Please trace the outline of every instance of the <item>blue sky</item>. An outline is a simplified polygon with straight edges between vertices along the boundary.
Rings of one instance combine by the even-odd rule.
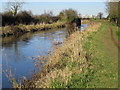
[[[73,2],[73,0],[17,0],[19,1],[30,2],[34,2],[32,1],[37,2]],[[109,1],[111,0],[74,0],[74,2],[104,2]],[[13,0],[0,0],[0,1],[4,2],[11,1],[15,1]]]
[[[30,11],[29,10],[33,12],[31,13],[35,14],[33,15],[38,14],[36,15],[44,13],[44,11],[53,11],[53,14],[57,15],[61,10],[67,9],[71,8],[76,10],[83,15],[96,15],[100,12],[103,12],[105,17],[106,15],[107,17],[107,13],[105,11],[106,5],[105,7],[105,2],[26,2],[21,9],[22,10],[26,10]],[[5,3],[2,3],[3,12],[5,9]]]

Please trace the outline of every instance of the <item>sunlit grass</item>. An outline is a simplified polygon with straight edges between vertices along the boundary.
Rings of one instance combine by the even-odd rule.
[[[89,41],[85,41],[84,48],[84,50],[86,50],[88,54],[92,54],[92,58],[90,60],[92,64],[94,67],[94,76],[93,74],[91,81],[87,84],[89,85],[88,87],[94,88],[98,87],[96,88],[105,88],[103,87],[110,88],[117,88],[118,82],[118,75],[117,70],[118,70],[117,66],[118,60],[118,54],[117,49],[113,42],[111,40],[111,36],[108,29],[106,25],[106,23],[102,22],[102,24],[98,31],[99,32],[94,33],[90,33],[89,38],[88,36],[86,40],[87,40]],[[112,54],[113,53],[115,54]]]
[[[58,48],[56,48],[53,55],[49,61],[47,62],[45,66],[44,66],[42,71],[35,76],[39,78],[37,78],[32,80],[33,84],[34,83],[31,87],[42,88],[76,88],[80,87],[83,88],[87,87],[87,83],[90,81],[91,77],[90,77],[93,73],[93,66],[91,66],[90,61],[86,60],[89,58],[89,55],[86,55],[86,51],[83,51],[83,46],[82,46],[84,39],[84,37],[88,35],[87,33],[91,30],[88,28],[87,27],[86,31],[82,32],[77,31],[69,36],[65,41],[62,47]],[[93,24],[88,27],[92,28],[91,31],[97,31],[94,29],[98,29],[98,28],[100,25],[100,23]],[[29,82],[28,85],[26,83],[26,87],[29,87]]]
[[[51,29],[63,27],[65,26],[65,22],[54,22],[56,23],[48,24],[38,24],[34,25],[34,24],[27,25],[21,24],[13,26],[8,26],[2,27],[2,33],[1,33],[3,36],[16,35],[16,33],[20,34],[19,33],[25,34],[24,33],[28,32],[41,31]]]

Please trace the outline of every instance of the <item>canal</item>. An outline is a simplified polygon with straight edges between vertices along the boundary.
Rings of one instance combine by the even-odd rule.
[[[27,77],[27,78],[33,75],[37,71],[41,71],[39,70],[43,68],[36,68],[35,63],[37,63],[37,60],[34,60],[35,57],[48,55],[48,52],[52,54],[52,52],[54,49],[53,45],[54,46],[56,42],[61,42],[60,45],[56,45],[59,47],[63,43],[65,38],[66,38],[67,33],[65,28],[61,29],[57,29],[45,31],[31,33],[27,33],[19,37],[12,36],[10,37],[6,37],[2,39],[2,48],[0,48],[2,53],[2,71],[3,69],[2,76],[2,88],[8,88],[12,87],[12,84],[9,79],[13,77],[18,81],[16,82],[22,82],[20,81],[22,77]],[[87,24],[83,24],[85,25],[81,25],[81,30],[84,30],[87,26]],[[42,67],[44,64],[43,62]]]

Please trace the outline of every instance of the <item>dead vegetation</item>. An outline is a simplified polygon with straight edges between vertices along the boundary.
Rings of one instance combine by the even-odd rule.
[[[92,23],[86,30],[82,32],[78,31],[75,32],[68,37],[63,44],[62,47],[58,48],[55,49],[54,52],[53,56],[50,59],[45,65],[42,70],[31,78],[31,80],[26,80],[23,85],[20,86],[20,88],[60,88],[60,87],[64,88],[79,87],[77,86],[84,88],[86,87],[86,83],[89,82],[90,78],[88,76],[93,73],[93,69],[92,71],[93,66],[91,64],[89,60],[90,56],[91,55],[86,55],[88,54],[84,51],[83,50],[82,46],[83,42],[87,36],[87,33],[90,31],[96,31],[96,29],[98,29],[100,25],[100,23]]]
[[[0,35],[4,37],[12,35],[14,35],[18,36],[25,33],[30,32],[43,31],[56,28],[64,28],[65,26],[65,22],[55,22],[57,23],[47,24],[39,24],[33,25],[35,24],[27,25],[21,24],[13,26],[8,26],[2,27],[2,33],[1,31]]]

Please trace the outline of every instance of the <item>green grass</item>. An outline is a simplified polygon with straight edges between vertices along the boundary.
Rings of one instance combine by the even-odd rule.
[[[120,40],[120,30],[119,30],[117,31],[116,32],[116,33],[118,37],[119,42]]]
[[[87,37],[87,41],[86,39],[84,46],[84,50],[87,51],[88,54],[92,54],[91,59],[88,59],[92,62],[91,63],[94,67],[93,72],[94,70],[94,74],[91,76],[91,80],[92,81],[88,82],[88,87],[91,88],[117,88],[118,82],[118,73],[117,73],[118,71],[117,66],[118,68],[117,62],[118,64],[118,54],[117,49],[111,40],[110,33],[107,29],[107,28],[103,21],[101,26],[102,27],[100,27],[98,32],[93,33],[89,33],[89,37]],[[111,24],[110,26],[112,26]]]
[[[68,58],[66,63],[66,67],[69,68],[69,69],[72,73],[68,79],[69,79],[66,85],[65,81],[62,81],[60,77],[55,79],[56,80],[52,80],[51,85],[52,87],[57,88],[62,88],[60,87],[65,88],[89,88],[94,86],[90,86],[90,83],[89,83],[93,78],[94,72],[92,67],[94,66],[92,64],[91,66],[91,61],[86,61],[86,59],[83,59],[84,56],[88,56],[86,57],[90,60],[90,58],[91,58],[89,53],[84,54],[86,53],[83,52],[87,50],[82,51],[82,53],[84,53],[82,58],[82,55],[80,57],[76,57],[75,59],[75,56],[72,62],[71,59],[72,58]],[[90,47],[90,42],[86,42],[84,47],[88,50]],[[78,48],[81,46],[78,46],[82,43],[80,42],[77,43],[76,42],[74,48],[82,49],[83,48]],[[92,39],[93,37],[93,35],[89,34],[90,35],[86,38],[84,39]],[[80,36],[76,36],[80,34],[78,34],[74,36],[76,37],[76,38]],[[71,54],[67,55],[70,56],[73,54],[69,52]],[[61,61],[64,62],[65,62],[65,60]],[[74,70],[76,71],[74,74]],[[71,49],[72,50],[74,51],[75,50]],[[65,53],[68,54],[68,52]],[[64,55],[63,57],[65,58]],[[94,33],[93,31],[92,33]],[[69,47],[71,48],[71,46]],[[81,69],[81,73],[80,71]],[[81,62],[83,63],[80,63]]]
[[[91,29],[94,31],[87,31],[82,34],[80,32],[76,32],[71,35],[63,45],[62,47],[58,48],[58,50],[55,50],[53,57],[47,63],[43,68],[43,70],[39,75],[38,73],[38,77],[42,77],[37,79],[36,80],[35,82],[33,78],[33,81],[36,85],[37,88],[83,88],[117,88],[118,82],[118,51],[117,53],[118,50],[111,39],[111,34],[106,25],[108,22],[98,21],[96,22],[100,22],[102,23],[101,27],[98,23],[90,25],[91,26],[87,29],[89,30]],[[98,31],[95,31],[97,28],[98,30],[97,25],[100,26]],[[115,38],[118,35],[114,33]],[[113,28],[114,27],[110,24],[111,27]]]
[[[110,27],[111,26],[114,31],[113,30],[114,34],[117,34],[115,35],[114,35],[116,39],[116,40],[120,41],[120,27],[117,26],[113,23],[109,23]]]
[[[117,37],[116,37],[119,42],[120,42],[120,28],[115,26],[111,26],[115,29],[113,30],[117,30],[115,32],[117,35]]]

